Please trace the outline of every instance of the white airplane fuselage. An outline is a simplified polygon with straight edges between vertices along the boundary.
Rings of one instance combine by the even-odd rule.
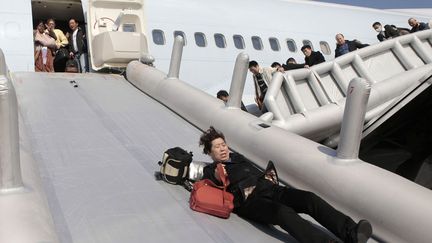
[[[327,60],[333,59],[335,44],[334,35],[342,32],[348,40],[357,39],[364,43],[372,44],[377,42],[376,33],[371,26],[373,22],[377,21],[402,27],[409,27],[406,20],[413,15],[373,9],[310,1],[290,0],[279,0],[263,1],[259,0],[215,1],[188,0],[184,1],[168,0],[144,0],[144,6],[146,27],[145,32],[147,36],[149,52],[156,58],[155,65],[163,71],[168,70],[175,31],[182,31],[185,35],[186,39],[180,76],[181,79],[213,95],[220,89],[229,89],[235,57],[241,52],[245,52],[250,56],[251,60],[255,60],[263,66],[269,66],[273,62],[285,62],[287,58],[294,57],[300,64],[304,57],[300,50],[304,40],[310,41],[315,49],[321,51]],[[32,17],[30,1],[20,0],[10,4],[3,0],[0,4],[0,47],[4,50],[10,70],[15,71],[33,71],[33,58]],[[246,104],[253,103],[254,93],[250,76],[242,98]],[[163,31],[165,41],[163,45],[156,45],[152,37],[152,30],[159,30]],[[196,32],[205,34],[206,47],[197,46],[194,36]],[[225,37],[226,48],[216,47],[214,34],[221,34]],[[234,46],[233,35],[240,35],[244,41],[244,49],[239,49]],[[262,50],[256,50],[252,45],[251,36],[260,37],[263,46]],[[271,50],[269,38],[276,38],[280,46],[278,51]],[[296,48],[294,52],[288,51],[287,40],[294,40]],[[320,48],[320,42],[326,42],[330,50],[328,54]],[[82,5],[85,12],[89,6],[88,0],[83,0]],[[422,21],[427,21],[427,18],[417,18]],[[69,2],[77,4],[76,0]]]
[[[334,58],[335,38],[336,33],[343,33],[348,40],[357,39],[364,43],[374,44],[378,41],[376,37],[377,33],[372,29],[372,23],[378,21],[384,24],[393,24],[397,26],[408,28],[407,20],[411,15],[388,12],[380,10],[342,5],[295,0],[281,0],[263,1],[259,0],[215,1],[205,1],[193,0],[183,1],[168,0],[164,1],[147,1],[148,31],[150,53],[156,58],[156,66],[164,71],[168,70],[174,31],[183,31],[186,36],[186,45],[184,49],[180,78],[214,95],[220,89],[229,89],[235,58],[242,51],[247,53],[251,60],[255,60],[262,66],[268,67],[274,62],[284,63],[289,57],[294,57],[298,63],[304,62],[304,56],[300,49],[304,40],[310,40],[315,50],[320,50],[328,61]],[[166,41],[166,45],[156,45],[151,39],[152,29],[164,30]],[[246,103],[252,103],[254,95],[252,79],[249,75],[243,98]],[[198,47],[195,43],[194,32],[201,32],[205,34],[207,42],[207,47]],[[224,35],[226,40],[226,48],[220,48],[216,46],[214,36],[217,32]],[[241,35],[244,39],[246,49],[238,49],[234,46],[233,35]],[[256,50],[252,45],[251,36],[257,36],[261,38],[264,50]],[[278,38],[280,46],[280,51],[273,51],[270,46],[269,38]],[[320,42],[328,42],[331,52],[328,56],[320,49]],[[290,38],[296,42],[296,52],[288,51],[287,42]]]

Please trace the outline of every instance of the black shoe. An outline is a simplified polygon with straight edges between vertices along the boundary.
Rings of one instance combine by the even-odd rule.
[[[354,242],[357,243],[366,243],[369,238],[371,237],[372,233],[372,227],[370,223],[366,220],[360,220],[354,229],[354,238],[355,236]]]

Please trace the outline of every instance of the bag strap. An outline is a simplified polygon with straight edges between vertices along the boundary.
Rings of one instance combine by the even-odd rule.
[[[188,162],[183,161],[178,159],[168,158],[166,162],[166,164],[168,164],[173,167],[177,169],[181,169],[187,166],[188,166]],[[165,164],[164,166],[166,166]]]
[[[225,171],[223,166],[222,163],[218,163],[217,166],[217,170],[219,177],[220,178],[223,185],[224,192],[225,190],[226,192],[226,189],[229,183],[228,179],[225,174],[224,171]]]
[[[223,184],[223,188],[222,188],[224,193],[223,194],[223,204],[225,205],[227,200],[226,197],[226,189],[229,184],[229,181],[224,172],[225,171],[223,167],[222,163],[218,163],[217,166],[217,170],[219,177],[221,180]]]

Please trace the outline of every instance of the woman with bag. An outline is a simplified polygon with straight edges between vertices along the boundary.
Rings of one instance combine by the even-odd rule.
[[[277,171],[270,162],[266,171],[262,172],[240,154],[230,152],[222,133],[211,127],[200,137],[200,144],[203,148],[203,152],[211,157],[214,162],[204,168],[204,179],[209,179],[217,185],[221,186],[220,176],[221,172],[217,169],[218,165],[228,179],[229,183],[227,189],[234,197],[234,212],[240,216],[248,219],[267,224],[278,225],[289,233],[300,242],[308,243],[335,242],[342,242],[338,239],[334,239],[329,235],[314,226],[308,221],[299,216],[298,213],[304,213],[308,214],[346,243],[366,243],[372,233],[372,228],[369,222],[361,219],[357,224],[349,217],[338,211],[314,193],[278,185]]]
[[[53,54],[55,50],[56,46],[55,39],[48,34],[43,21],[39,21],[34,36],[34,45],[35,49],[34,53],[35,65],[35,72],[54,72],[53,63]]]

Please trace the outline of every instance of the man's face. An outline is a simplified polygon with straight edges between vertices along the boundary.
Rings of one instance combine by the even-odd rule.
[[[413,19],[410,19],[408,22],[411,27],[413,27],[417,25],[417,20]]]
[[[253,66],[249,68],[249,71],[255,75],[259,73],[259,66]]]
[[[55,29],[55,22],[51,20],[47,23],[49,29],[51,30]]]
[[[302,51],[305,56],[308,57],[311,55],[312,51],[310,48],[306,48]]]
[[[382,30],[382,26],[379,24],[374,25],[373,27],[377,32],[381,32]]]
[[[227,96],[221,96],[220,99],[226,103],[227,103],[229,97]]]
[[[216,162],[224,162],[228,161],[229,157],[229,150],[227,145],[224,140],[225,139],[219,138],[215,139],[210,143],[212,144],[211,149],[209,154],[212,159]]]
[[[38,24],[37,29],[40,33],[43,33],[45,29],[45,27],[43,23],[42,22]]]
[[[336,40],[337,44],[342,45],[345,43],[345,40],[343,36],[339,34],[337,35],[336,36]]]
[[[74,31],[77,27],[78,25],[76,21],[72,19],[69,21],[69,25],[70,29]]]

